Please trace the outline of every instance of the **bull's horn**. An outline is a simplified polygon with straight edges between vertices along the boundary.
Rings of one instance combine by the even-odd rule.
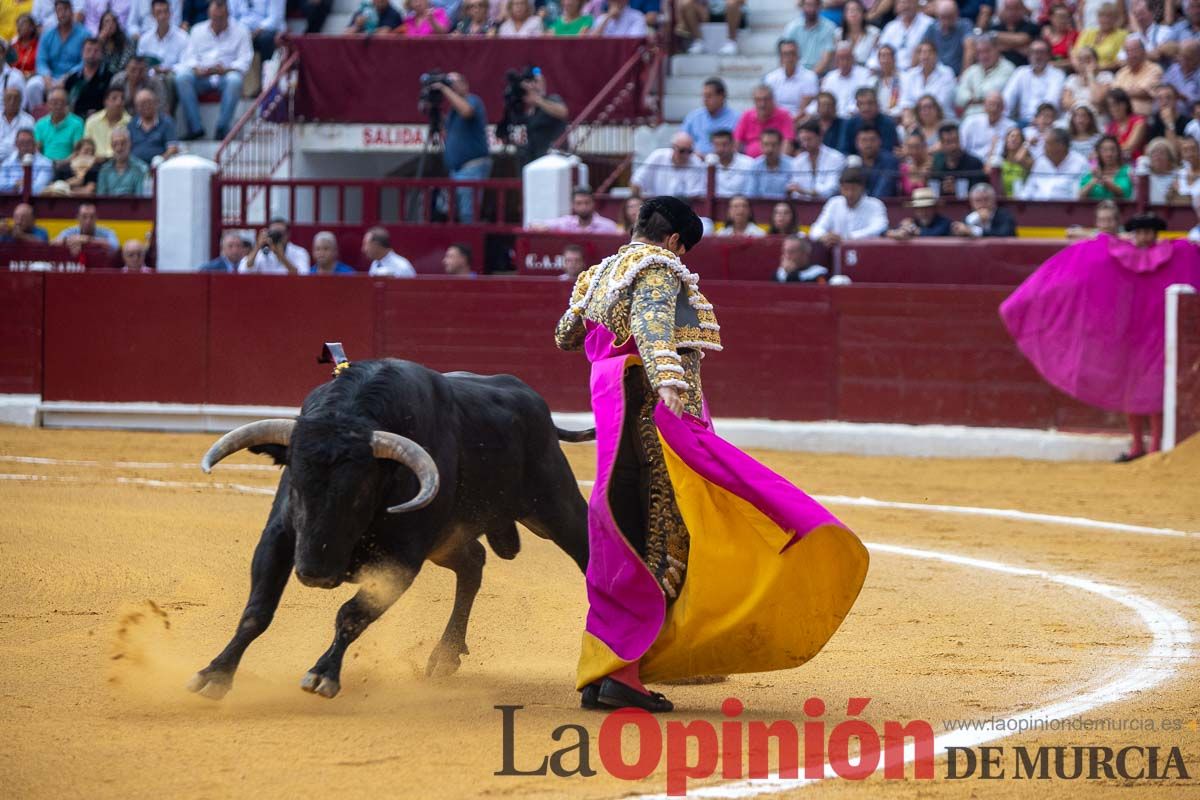
[[[201,469],[208,474],[214,465],[235,452],[257,445],[272,444],[287,446],[296,421],[289,419],[265,419],[243,425],[224,435],[212,445],[201,461]]]
[[[432,502],[439,490],[440,480],[437,466],[431,457],[420,445],[408,438],[390,432],[374,431],[372,439],[373,454],[376,458],[393,460],[405,465],[415,473],[421,484],[417,495],[405,503],[387,508],[390,513],[401,513],[420,509]]]

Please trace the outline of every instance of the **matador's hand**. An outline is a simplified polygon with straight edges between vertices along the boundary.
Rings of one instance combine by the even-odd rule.
[[[681,417],[683,412],[683,403],[676,388],[669,386],[663,386],[658,389],[658,395],[662,401],[675,416]]]

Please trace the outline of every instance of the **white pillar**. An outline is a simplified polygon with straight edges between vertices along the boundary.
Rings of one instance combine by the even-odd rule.
[[[1179,296],[1185,294],[1195,294],[1197,289],[1187,284],[1172,284],[1166,291],[1164,345],[1164,391],[1163,426],[1161,448],[1165,452],[1175,448],[1177,427],[1178,319]]]
[[[213,161],[186,153],[164,161],[157,169],[155,238],[156,244],[156,263],[158,272],[191,272],[200,264],[212,258],[211,231],[212,205],[211,184],[218,167]]]
[[[523,223],[525,227],[571,213],[572,192],[576,184],[588,185],[587,168],[576,155],[565,156],[557,153],[550,153],[526,165],[522,171],[522,196],[524,210]]]

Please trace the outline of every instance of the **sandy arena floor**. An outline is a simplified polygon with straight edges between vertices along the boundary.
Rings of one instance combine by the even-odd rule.
[[[612,798],[665,791],[663,768],[639,784],[612,778],[501,777],[501,704],[517,704],[516,766],[527,768],[557,747],[550,731],[577,722],[592,732],[592,767],[601,716],[579,711],[572,682],[585,606],[584,581],[564,554],[526,532],[516,561],[490,558],[468,636],[471,652],[456,677],[427,681],[423,665],[449,614],[453,576],[430,564],[407,595],[350,650],[341,695],[330,701],[300,692],[298,681],[329,643],[335,611],[353,587],[324,592],[290,583],[272,628],[249,649],[230,695],[219,704],[188,694],[183,683],[225,645],[244,605],[251,554],[271,499],[244,489],[273,487],[278,475],[246,453],[205,477],[195,466],[212,436],[0,429],[0,659],[6,675],[0,690],[0,783],[7,798],[324,797],[450,798],[476,796]],[[994,745],[1155,745],[1180,748],[1192,780],[1186,782],[911,780],[829,780],[773,796],[991,797],[996,796],[1200,797],[1200,643],[1188,641],[1200,620],[1200,535],[1166,536],[910,509],[830,505],[874,550],[866,587],[846,623],[817,659],[793,671],[733,677],[724,684],[668,687],[680,720],[721,720],[720,700],[734,695],[746,703],[745,719],[805,721],[801,704],[812,695],[827,701],[826,730],[844,719],[847,697],[872,697],[863,717],[879,728],[884,720],[929,720],[940,737],[943,720],[1001,717],[1075,699],[1083,702],[1133,676],[1124,696],[1078,715],[1085,719],[1179,720],[1178,730],[1000,734]],[[757,455],[810,493],[1058,514],[1183,531],[1200,531],[1200,440],[1172,453],[1128,465],[886,459],[768,453]],[[1032,576],[920,557],[890,548],[913,548],[1043,571]],[[592,478],[591,446],[566,445],[579,479]],[[1092,584],[1065,583],[1050,574],[1084,578],[1126,591],[1117,598]]]

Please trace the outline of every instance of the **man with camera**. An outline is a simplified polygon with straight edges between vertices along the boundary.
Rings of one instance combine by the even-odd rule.
[[[267,228],[260,231],[253,251],[242,259],[238,267],[238,273],[284,275],[306,275],[310,273],[310,260],[308,252],[302,248],[290,242],[290,227],[286,220],[279,217],[271,220]]]
[[[450,109],[442,126],[443,161],[450,178],[457,180],[483,180],[490,176],[492,165],[486,127],[487,123],[486,110],[480,97],[469,92],[468,82],[460,72],[447,73],[444,80],[431,80],[423,96],[429,98],[423,101],[431,106],[430,113],[435,113],[440,100],[438,93],[449,103]],[[470,188],[455,189],[458,221],[467,224],[474,221],[473,192]]]
[[[529,67],[522,73],[509,73],[509,86],[506,90],[506,117],[509,124],[525,126],[527,142],[521,151],[521,163],[527,163],[543,156],[566,129],[569,112],[560,95],[547,93],[545,76],[539,67]]]

